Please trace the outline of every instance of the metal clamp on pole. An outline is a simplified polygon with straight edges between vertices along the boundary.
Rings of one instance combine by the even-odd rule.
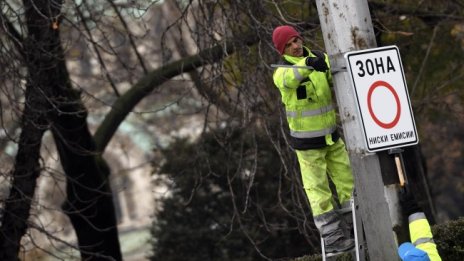
[[[275,64],[271,64],[271,67],[275,68],[279,67],[288,68],[299,68],[310,69],[314,70],[314,68],[310,66],[299,66],[293,65]],[[336,73],[344,71],[347,71],[347,68],[345,67],[339,67],[335,68],[331,68],[331,73]]]

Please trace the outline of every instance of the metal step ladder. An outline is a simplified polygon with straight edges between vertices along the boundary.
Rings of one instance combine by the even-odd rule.
[[[325,253],[325,244],[323,239],[321,236],[321,240],[322,260],[324,261],[331,260],[335,260],[337,256],[347,253],[351,252],[354,260],[358,261],[362,261],[366,260],[365,257],[365,250],[364,237],[361,218],[356,214],[356,209],[357,211],[358,206],[355,202],[355,193],[353,193],[353,197],[350,200],[350,207],[349,207],[343,209],[339,209],[338,212],[342,214],[345,213],[350,212],[352,213],[355,247],[350,250],[345,252],[333,253]]]

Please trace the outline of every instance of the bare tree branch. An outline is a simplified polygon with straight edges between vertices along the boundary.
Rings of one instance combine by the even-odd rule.
[[[23,49],[23,43],[24,41],[21,35],[15,28],[11,22],[7,19],[3,12],[0,12],[0,21],[1,27],[5,33],[9,36],[17,49],[17,50],[24,58],[25,54],[25,53]]]
[[[93,38],[92,33],[89,28],[87,24],[86,20],[79,7],[76,3],[75,5],[75,9],[81,20],[88,35],[90,41],[94,48],[94,50],[97,55],[100,65],[101,65],[104,72],[105,76],[110,84],[116,96],[119,98],[120,94],[109,72],[105,62],[101,55],[96,42]],[[84,1],[84,3],[88,9],[89,9],[86,3],[86,1]]]
[[[233,41],[229,41],[223,45],[217,45],[211,49],[204,50],[197,54],[166,65],[156,70],[150,72],[136,83],[129,91],[124,94],[113,104],[112,109],[107,115],[102,123],[96,132],[94,136],[97,146],[97,150],[103,152],[119,126],[125,118],[142,99],[152,91],[163,83],[175,76],[185,73],[207,64],[211,64],[220,60],[227,54],[232,54],[235,50],[235,46]],[[251,34],[244,37],[242,41],[247,45],[251,45],[257,42],[256,36]]]
[[[140,65],[142,67],[145,74],[148,72],[142,57],[137,49],[136,45],[134,41],[133,36],[130,30],[129,29],[127,24],[124,18],[121,14],[121,13],[118,9],[117,5],[115,4],[113,0],[107,0],[112,7],[114,11],[115,11],[125,30],[129,39],[130,43],[131,46],[136,55]]]

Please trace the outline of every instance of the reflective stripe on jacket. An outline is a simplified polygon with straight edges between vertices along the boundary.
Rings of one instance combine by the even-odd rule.
[[[440,257],[435,243],[433,237],[430,226],[423,212],[418,212],[409,216],[408,221],[409,219],[409,227],[411,242],[418,248],[426,252],[428,255],[431,261],[441,261],[441,257]]]
[[[334,106],[332,102],[332,96],[330,88],[331,80],[330,67],[327,72],[318,72],[313,69],[280,67],[275,70],[273,77],[274,82],[280,91],[282,100],[285,106],[287,118],[290,130],[290,135],[295,138],[308,138],[325,137],[328,145],[333,144],[331,134],[336,131],[336,116]],[[305,66],[305,60],[307,56],[315,57],[305,46],[304,48],[304,57],[295,57],[284,55],[283,58],[286,63],[298,66]],[[328,58],[326,54],[326,62],[329,66]]]

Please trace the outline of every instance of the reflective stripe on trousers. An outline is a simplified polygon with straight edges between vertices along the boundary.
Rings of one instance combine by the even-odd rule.
[[[341,219],[336,210],[333,210],[328,212],[321,215],[315,216],[314,219],[315,224],[318,229],[321,236],[324,240],[325,244],[329,245],[334,243],[340,238],[344,236],[344,235],[341,223]]]

